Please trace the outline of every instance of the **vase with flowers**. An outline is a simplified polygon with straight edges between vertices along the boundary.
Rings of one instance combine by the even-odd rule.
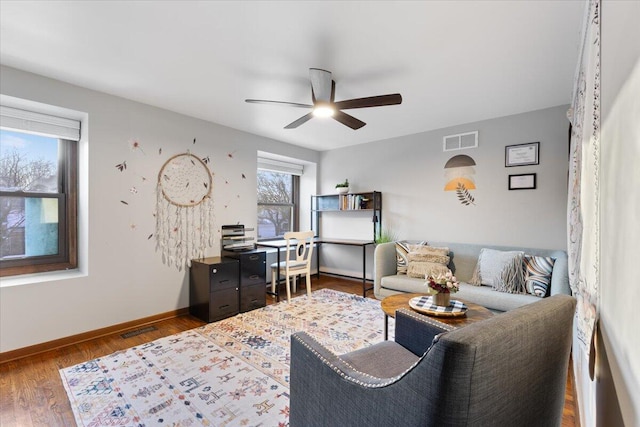
[[[459,283],[456,277],[450,271],[445,274],[436,276],[427,275],[425,284],[428,289],[430,294],[433,295],[433,304],[440,306],[449,306],[451,293],[456,293],[459,289]]]

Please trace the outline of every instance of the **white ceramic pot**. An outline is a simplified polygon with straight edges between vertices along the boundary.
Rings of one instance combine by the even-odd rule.
[[[337,187],[336,190],[338,194],[347,194],[349,191],[349,187]]]

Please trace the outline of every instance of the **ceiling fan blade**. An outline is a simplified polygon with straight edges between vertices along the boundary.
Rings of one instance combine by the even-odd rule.
[[[313,118],[313,113],[311,112],[301,117],[283,128],[286,129],[292,129],[296,128],[302,124],[306,123],[308,121],[312,118]]]
[[[361,121],[358,119],[341,111],[336,111],[332,117],[339,122],[355,130],[356,130],[366,125],[366,123]]]
[[[333,103],[334,103],[335,97],[335,87],[336,85],[334,80],[332,80],[331,83],[331,91],[330,102]]]
[[[332,80],[331,76],[331,72],[325,70],[314,68],[310,68],[309,72],[312,88],[313,94],[317,101],[326,103],[330,102],[331,96]]]
[[[350,109],[382,106],[402,104],[402,96],[399,94],[390,94],[388,95],[384,95],[361,98],[346,100],[333,103],[337,109]]]
[[[244,101],[248,103],[265,104],[274,104],[279,105],[296,107],[303,108],[313,108],[313,105],[296,103],[279,101],[260,100],[254,99],[247,99]]]

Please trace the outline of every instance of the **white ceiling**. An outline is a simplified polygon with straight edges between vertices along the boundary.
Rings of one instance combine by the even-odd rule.
[[[85,1],[1,1],[0,60],[2,64],[163,108],[263,136],[320,151],[569,103],[577,58],[584,1],[430,1],[426,2],[276,1]],[[400,92],[404,100],[400,105],[346,111],[368,124],[355,131],[330,119],[314,119],[296,129],[286,131],[283,127],[308,112],[304,109],[244,103],[245,98],[311,103],[308,70],[311,66],[332,71],[338,100]]]

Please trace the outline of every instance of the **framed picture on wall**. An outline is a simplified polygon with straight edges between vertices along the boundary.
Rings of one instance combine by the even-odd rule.
[[[508,186],[509,190],[515,190],[536,189],[536,173],[528,173],[530,174],[525,174],[509,175]]]
[[[505,167],[509,167],[531,165],[539,165],[539,142],[529,143],[506,146],[505,149]]]

